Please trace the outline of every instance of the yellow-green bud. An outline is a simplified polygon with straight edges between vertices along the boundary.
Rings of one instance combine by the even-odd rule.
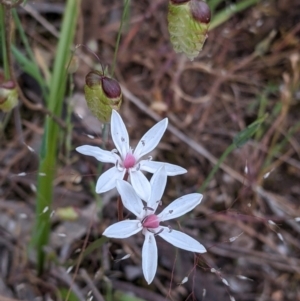
[[[122,101],[122,92],[119,83],[114,79],[110,78],[98,71],[92,71],[86,75],[86,84],[84,88],[85,92],[85,96],[88,106],[91,111],[100,121],[105,122],[109,122],[111,117],[112,109],[118,110],[120,108]]]
[[[210,7],[205,2],[198,0],[170,0],[168,14],[168,26],[170,37],[174,50],[178,53],[184,52],[190,60],[193,60],[200,52],[207,37],[207,33],[211,17]]]
[[[0,110],[2,110],[4,112],[8,112],[10,111],[17,106],[18,102],[18,94],[15,83],[13,81],[9,80],[0,84]]]

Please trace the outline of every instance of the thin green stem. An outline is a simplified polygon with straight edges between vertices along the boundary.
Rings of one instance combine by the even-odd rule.
[[[215,8],[224,0],[210,0],[208,1],[207,2],[207,3],[209,6],[212,12],[212,14],[215,10]]]
[[[35,58],[30,46],[24,30],[18,15],[16,9],[12,9],[12,16],[13,16],[16,27],[17,28],[20,35],[21,40],[25,47],[27,53],[29,57],[32,62],[35,62]]]
[[[69,77],[69,96],[67,102],[67,107],[66,126],[67,126],[66,133],[65,147],[66,151],[66,157],[68,162],[69,162],[72,145],[71,141],[72,139],[72,132],[73,126],[71,120],[72,113],[73,109],[73,103],[71,97],[73,93],[74,89],[74,85],[73,74],[70,74]]]
[[[233,4],[228,6],[214,16],[211,23],[209,27],[209,30],[211,30],[217,27],[225,22],[229,19],[234,15],[239,12],[244,10],[249,7],[259,2],[261,0],[243,0],[245,1],[241,1],[236,4]]]
[[[15,58],[21,66],[25,72],[29,74],[35,78],[38,82],[43,93],[43,97],[47,97],[47,84],[45,80],[42,76],[35,59],[33,52],[31,48],[24,30],[18,15],[16,9],[12,9],[12,14],[14,21],[22,42],[25,47],[26,52],[29,58],[29,60],[21,51],[20,52],[16,46],[12,45],[12,51]]]
[[[122,33],[123,24],[126,19],[127,14],[128,12],[128,8],[130,0],[125,0],[125,3],[122,15],[122,19],[121,20],[119,29],[116,43],[114,55],[112,68],[111,75],[113,77],[115,69],[117,56],[118,51],[121,37]]]
[[[0,23],[1,35],[2,55],[3,66],[4,72],[4,76],[5,80],[6,80],[10,79],[10,75],[9,62],[7,50],[6,35],[6,17],[5,13],[6,9],[4,5],[2,4],[0,4]]]
[[[104,151],[106,148],[106,144],[108,141],[108,136],[109,128],[107,123],[104,123],[102,129],[102,141],[101,146]],[[102,204],[102,199],[99,194],[96,193],[94,185],[92,185],[92,191],[94,192],[94,196],[96,200],[98,210],[99,210],[101,216],[102,212],[102,208],[103,202]],[[97,171],[98,175],[101,175],[103,171],[103,164],[101,161],[98,166]]]

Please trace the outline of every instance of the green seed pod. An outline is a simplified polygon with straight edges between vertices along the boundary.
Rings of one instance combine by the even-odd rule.
[[[0,84],[0,110],[2,110],[4,112],[8,112],[10,111],[17,106],[18,102],[18,94],[15,83],[14,82],[10,80],[11,81],[7,81]]]
[[[120,108],[122,101],[122,94],[120,86],[118,82],[114,79],[108,77],[104,75],[98,71],[92,71],[86,75],[86,84],[84,88],[86,101],[89,108],[95,117],[96,116],[101,122],[109,122],[111,117],[112,109],[118,110]]]
[[[211,14],[209,7],[205,2],[197,0],[170,0],[168,12],[168,27],[170,35],[170,39],[174,49],[178,53],[184,52],[191,61],[199,54],[207,37]]]

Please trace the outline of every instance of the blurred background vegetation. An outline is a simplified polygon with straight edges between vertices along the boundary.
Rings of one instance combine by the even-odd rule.
[[[291,0],[230,1],[218,0],[206,1],[212,10],[212,19],[206,42],[199,56],[192,62],[172,49],[167,24],[168,0],[130,0],[126,9],[121,39],[114,66],[115,46],[126,1],[100,0],[2,1],[0,13],[1,37],[0,105],[8,83],[19,106],[0,114],[0,297],[4,301],[23,300],[166,300],[206,300],[288,301],[300,300],[299,280],[300,220],[300,86],[300,2]],[[111,141],[102,135],[103,126],[88,110],[84,97],[85,76],[93,69],[101,70],[100,62],[114,73],[122,88],[123,102],[120,112],[134,144],[156,121],[168,116],[170,125],[161,143],[152,155],[156,160],[172,162],[188,169],[187,175],[169,179],[164,199],[165,204],[182,195],[200,190],[204,195],[203,201],[192,213],[182,218],[179,224],[171,224],[197,239],[209,250],[201,257],[176,249],[159,239],[159,268],[154,282],[149,287],[143,279],[141,268],[141,253],[142,237],[108,241],[101,238],[102,231],[117,219],[116,192],[112,191],[100,197],[94,193],[94,186],[99,174],[98,162],[90,157],[81,156],[73,150],[83,144],[112,147]],[[85,47],[74,48],[81,43],[96,53],[100,61]],[[67,73],[69,64],[77,72]]]

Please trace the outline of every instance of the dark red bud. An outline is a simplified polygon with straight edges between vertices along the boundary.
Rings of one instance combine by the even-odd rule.
[[[96,86],[101,85],[101,81],[103,77],[103,74],[101,72],[94,70],[90,72],[86,75],[85,82],[86,80],[86,84],[89,88],[93,88],[91,87]]]
[[[121,96],[121,89],[119,83],[115,80],[111,78],[109,78],[105,76],[105,77],[102,78],[102,87],[103,91],[108,98],[117,98]]]
[[[191,11],[193,18],[202,23],[208,24],[210,22],[211,16],[211,12],[209,7],[206,3],[202,1],[192,0],[191,5]]]
[[[191,0],[171,0],[172,4],[177,5],[183,4],[188,2]]]
[[[8,81],[1,83],[0,87],[6,89],[14,89],[16,86],[14,82],[15,81],[8,80],[10,81]]]

